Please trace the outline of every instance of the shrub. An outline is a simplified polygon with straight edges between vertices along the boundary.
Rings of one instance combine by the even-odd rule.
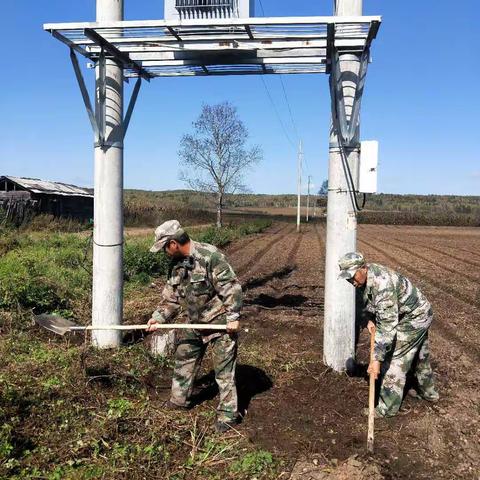
[[[19,241],[18,236],[15,230],[3,227],[0,227],[0,256],[4,255],[9,251],[15,249],[19,245]]]
[[[213,226],[209,227],[196,237],[196,240],[200,242],[207,243],[220,247],[226,246],[232,241],[235,236],[234,230],[228,227],[224,227],[220,229]]]
[[[147,246],[145,241],[141,242],[127,243],[124,250],[124,278],[127,280],[134,280],[144,284],[149,281],[150,277],[163,275],[168,272],[169,259],[162,253],[152,253],[149,251],[150,241]]]
[[[89,288],[90,282],[88,272],[78,267],[83,259],[84,241],[77,236],[69,235],[62,236],[54,235],[49,238],[45,238],[27,245],[11,250],[0,259],[0,308],[9,309],[20,307],[33,309],[37,313],[71,308],[71,298],[84,297]]]
[[[22,225],[21,230],[36,231],[62,232],[69,233],[82,231],[92,226],[90,222],[86,220],[75,219],[75,218],[56,217],[52,215],[44,214],[40,214],[34,216]]]

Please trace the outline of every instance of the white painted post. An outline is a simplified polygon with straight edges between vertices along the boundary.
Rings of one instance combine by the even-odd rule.
[[[303,148],[302,141],[300,141],[298,155],[297,177],[298,175],[297,189],[297,232],[300,232],[301,214],[301,187],[302,183],[301,172],[303,160]]]
[[[108,141],[104,148],[95,145],[94,213],[93,278],[92,305],[92,325],[121,325],[123,316],[123,69],[110,59],[106,59],[106,94],[105,98],[106,122],[105,137]],[[124,12],[123,0],[96,0],[97,22],[123,20]],[[119,331],[92,331],[92,343],[99,348],[119,347],[121,339]],[[99,124],[101,105],[101,86],[100,67],[96,66],[96,113]]]
[[[306,219],[307,224],[309,221],[309,217],[310,199],[310,189],[311,181],[311,177],[309,174],[308,179],[307,198],[307,204]]]
[[[347,359],[354,357],[355,320],[355,299],[354,288],[344,280],[338,280],[338,259],[347,252],[356,250],[357,221],[343,166],[337,137],[332,127],[330,136],[327,223],[326,248],[324,333],[324,363],[337,371],[345,371]],[[339,58],[340,62],[341,79],[348,121],[351,115],[353,100],[358,80],[360,59],[357,55],[341,54]],[[362,0],[335,0],[335,16],[362,16]],[[345,153],[355,180],[358,171],[359,145],[354,148],[347,149]],[[359,127],[356,132],[354,142],[359,143]]]

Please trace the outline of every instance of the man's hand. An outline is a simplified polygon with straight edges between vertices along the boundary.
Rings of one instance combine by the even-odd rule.
[[[232,333],[236,333],[240,331],[240,322],[237,320],[233,321],[231,321],[227,323],[226,328],[226,332],[230,334]]]
[[[162,323],[157,320],[153,318],[151,318],[147,323],[148,327],[147,327],[146,331],[151,332],[156,331],[157,329],[156,325]]]
[[[381,365],[380,361],[374,360],[370,362],[367,372],[371,375],[372,375],[374,379],[377,379],[379,377],[380,373],[380,369]]]
[[[370,335],[375,335],[375,331],[376,327],[375,328],[375,323],[370,320],[369,319],[367,326],[368,332],[369,330]]]

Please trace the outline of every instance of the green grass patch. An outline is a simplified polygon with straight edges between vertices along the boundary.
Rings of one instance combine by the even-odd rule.
[[[41,232],[14,234],[8,231],[0,244],[3,253],[0,259],[0,318],[11,320],[4,324],[0,344],[0,478],[23,479],[136,479],[144,478],[229,480],[250,478],[254,470],[258,478],[265,478],[269,462],[255,457],[252,464],[242,458],[254,448],[241,436],[225,438],[216,434],[213,427],[215,410],[213,405],[204,405],[183,414],[164,412],[162,405],[170,387],[172,362],[169,358],[152,357],[142,343],[112,351],[99,351],[77,341],[74,336],[64,338],[48,335],[33,327],[30,313],[57,312],[88,323],[90,315],[91,265],[91,243],[88,237],[72,233],[52,234]],[[126,290],[130,298],[147,295],[149,281],[166,273],[169,261],[161,254],[151,254],[148,250],[152,241],[150,236],[129,238],[125,247],[125,268]],[[255,222],[254,224],[230,226],[219,231],[213,228],[192,229],[192,239],[224,245],[242,236],[263,231],[271,222]],[[232,462],[239,460],[237,471],[231,470]]]
[[[16,313],[28,311],[38,314],[46,312],[81,319],[87,315],[91,299],[91,273],[92,265],[91,238],[71,233],[60,233],[48,234],[44,232],[21,234],[17,231],[5,230],[0,243],[0,249],[4,254],[0,257],[0,319],[2,318],[1,312]],[[155,254],[148,252],[153,239],[149,236],[128,238],[124,250],[124,264],[125,290],[131,294],[141,285],[147,285],[152,279],[167,274],[169,259],[162,253]],[[222,247],[243,236],[260,232],[270,225],[271,221],[259,220],[243,224],[228,226],[219,230],[213,227],[192,229],[192,238],[201,242],[205,242]],[[16,328],[28,328],[30,323],[28,316],[17,315]],[[5,321],[0,320],[1,325],[5,326]]]
[[[250,452],[235,461],[232,465],[231,469],[234,473],[246,475],[250,478],[252,476],[259,478],[267,476],[273,472],[276,463],[271,453],[263,450],[257,450],[259,451]]]
[[[74,346],[61,339],[55,343],[35,337],[34,332],[21,332],[13,335],[4,335],[0,340],[0,392],[0,478],[21,479],[139,479],[143,478],[233,480],[278,478],[278,462],[267,452],[259,451],[242,435],[217,435],[213,429],[215,400],[197,407],[190,412],[167,412],[162,405],[171,383],[171,364],[163,359],[152,357],[142,344],[111,351],[99,351],[84,345]]]

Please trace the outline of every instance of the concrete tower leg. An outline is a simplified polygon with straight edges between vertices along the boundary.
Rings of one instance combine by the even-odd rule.
[[[345,370],[348,358],[354,358],[355,322],[355,295],[353,287],[344,280],[338,280],[338,259],[345,253],[356,250],[357,224],[355,208],[350,193],[338,138],[332,126],[330,137],[329,162],[326,250],[325,283],[324,346],[324,363],[337,371]],[[341,74],[341,82],[345,103],[347,117],[348,121],[351,115],[353,102],[357,85],[360,66],[360,57],[349,54],[341,54],[339,58]],[[362,0],[335,0],[335,14],[339,16],[362,16]],[[354,136],[354,147],[343,150],[355,180],[358,175],[359,145],[359,127]]]
[[[101,117],[105,118],[105,136],[107,140],[104,146],[95,145],[94,204],[93,285],[92,298],[92,325],[121,325],[123,316],[123,69],[112,60],[106,59],[105,64],[106,88],[102,88],[101,66],[96,67],[96,108],[97,122],[101,126]],[[97,22],[123,20],[124,10],[123,0],[97,0]],[[100,348],[118,347],[121,341],[120,332],[114,331],[93,331],[92,336],[93,344]],[[105,92],[104,104],[101,99]],[[104,108],[105,116],[101,115]]]

